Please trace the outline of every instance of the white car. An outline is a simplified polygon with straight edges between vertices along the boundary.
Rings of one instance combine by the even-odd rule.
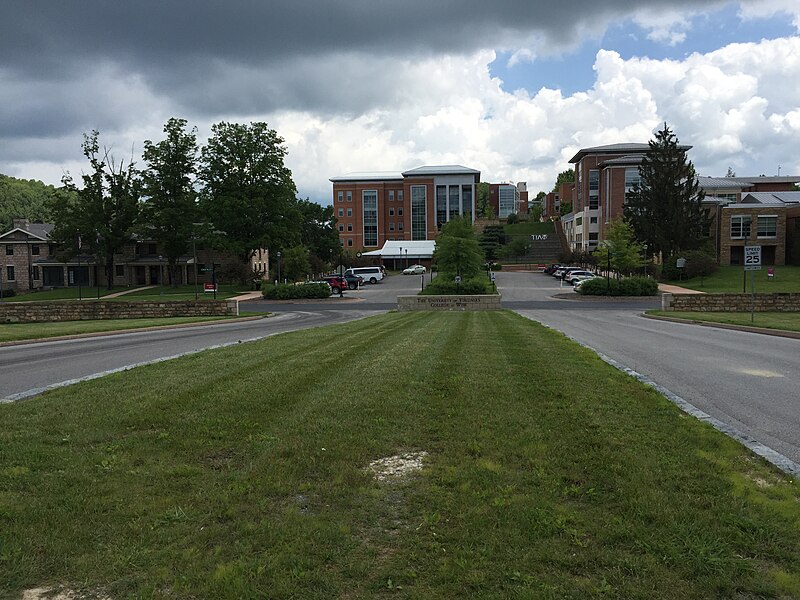
[[[595,276],[595,274],[589,271],[583,270],[576,270],[568,273],[565,277],[565,281],[569,282],[574,284],[580,278],[590,278]]]
[[[420,264],[416,264],[410,266],[402,271],[402,274],[406,275],[411,274],[426,274],[426,267]]]

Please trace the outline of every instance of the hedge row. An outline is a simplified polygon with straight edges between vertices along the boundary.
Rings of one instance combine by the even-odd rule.
[[[4,298],[9,298],[15,296],[16,296],[16,291],[13,289],[7,289],[3,288],[1,297]]]
[[[436,277],[432,282],[428,284],[420,294],[423,295],[443,295],[466,294],[491,294],[495,293],[494,288],[489,280],[484,276],[479,276],[472,278],[463,280],[460,284],[456,284],[453,278],[447,275],[441,274]]]
[[[262,294],[265,299],[278,300],[301,299],[315,299],[328,298],[331,293],[331,288],[326,282],[318,282],[294,285],[295,284],[266,284],[266,281],[262,286]]]
[[[658,284],[656,280],[645,277],[628,277],[620,279],[611,278],[610,280],[599,278],[584,281],[578,290],[580,294],[587,295],[637,296],[653,296],[658,294]]]

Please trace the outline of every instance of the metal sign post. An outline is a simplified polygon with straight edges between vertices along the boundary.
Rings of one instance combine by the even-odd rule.
[[[755,302],[755,270],[761,270],[761,245],[756,246],[744,246],[744,271],[751,271],[751,323],[754,322]]]

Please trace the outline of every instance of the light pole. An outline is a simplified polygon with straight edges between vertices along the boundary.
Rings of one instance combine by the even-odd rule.
[[[196,239],[193,234],[192,240],[193,258],[194,285],[195,297],[195,301],[198,301],[197,273],[197,262],[196,243]]]
[[[408,248],[406,248],[405,251],[405,268],[408,268]]]
[[[164,295],[163,280],[163,256],[161,255],[160,254],[158,258],[159,262],[159,275],[160,295],[162,296]]]
[[[403,250],[402,246],[401,248],[400,246],[399,250],[401,265],[402,267]]]
[[[277,254],[278,263],[277,266],[277,283],[280,284],[281,280],[281,256],[282,256],[280,251],[278,251]]]

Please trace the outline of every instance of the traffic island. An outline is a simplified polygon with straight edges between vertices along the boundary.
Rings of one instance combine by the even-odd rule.
[[[398,311],[419,311],[423,310],[430,311],[476,311],[501,310],[501,295],[496,293],[491,295],[459,295],[397,296]]]

